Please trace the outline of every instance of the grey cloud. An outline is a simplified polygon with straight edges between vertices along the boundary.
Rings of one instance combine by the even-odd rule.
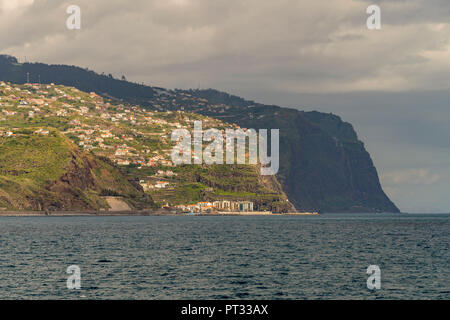
[[[278,86],[286,91],[309,92],[389,89],[401,90],[427,86],[436,74],[427,75],[426,70],[438,63],[438,57],[424,56],[423,52],[445,50],[450,43],[449,26],[443,26],[441,32],[408,20],[404,27],[386,25],[380,32],[370,32],[365,27],[367,2],[339,0],[329,1],[305,1],[283,0],[275,1],[201,0],[133,1],[133,6],[127,1],[113,0],[77,1],[82,9],[83,30],[75,32],[65,29],[66,9],[68,3],[57,0],[35,0],[33,5],[1,21],[0,35],[3,51],[47,62],[81,64],[117,74],[129,70],[127,78],[153,83],[163,80],[163,85],[174,87],[186,86],[191,80],[210,83],[213,87],[232,82],[239,74],[246,74],[247,81],[253,81],[259,85],[274,86],[274,75]],[[421,15],[440,23],[447,10],[431,10],[434,6],[421,1],[380,1],[385,16],[409,17],[422,9]],[[181,67],[180,72],[172,72],[174,64]],[[450,82],[444,81],[440,87],[450,88]],[[447,73],[450,68],[446,68],[436,73]],[[445,79],[443,74],[438,79]]]

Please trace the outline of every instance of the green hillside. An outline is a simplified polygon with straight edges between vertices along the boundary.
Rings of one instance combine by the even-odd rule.
[[[55,132],[53,132],[48,136],[33,135],[31,130],[22,129],[15,132],[16,136],[13,140],[5,137],[0,137],[0,174],[3,179],[35,187],[41,187],[59,178],[65,171],[67,164],[71,158],[71,153],[68,145],[64,138]]]
[[[22,85],[0,82],[0,208],[11,210],[96,210],[108,208],[104,196],[120,197],[135,209],[147,209],[166,206],[190,205],[202,201],[228,200],[237,201],[253,201],[257,210],[290,211],[294,210],[275,178],[261,178],[257,165],[225,165],[205,166],[191,165],[175,166],[171,160],[171,152],[175,144],[171,139],[172,131],[180,128],[193,130],[194,121],[201,121],[204,128],[229,129],[239,127],[212,118],[180,111],[151,111],[138,106],[103,98],[92,92],[86,93],[75,88],[58,85],[26,84]]]
[[[28,72],[32,82],[36,82],[39,76],[42,82],[69,85],[85,91],[94,91],[105,97],[113,97],[120,101],[140,105],[148,109],[162,112],[182,110],[220,119],[226,122],[248,128],[263,129],[280,128],[280,170],[277,177],[289,198],[299,210],[319,210],[323,212],[400,212],[386,195],[381,187],[376,169],[370,156],[358,138],[352,126],[334,115],[315,112],[306,112],[275,106],[264,105],[212,89],[204,90],[167,90],[162,88],[152,87],[115,79],[111,76],[97,74],[92,71],[74,66],[56,65],[49,65],[38,63],[20,63],[13,57],[0,55],[0,80],[25,83]]]
[[[146,198],[144,193],[133,185],[114,167],[88,154],[80,152],[70,141],[53,129],[47,136],[33,134],[30,130],[21,129],[16,132],[14,138],[0,137],[0,207],[9,210],[97,210],[108,207],[102,195],[110,191],[125,198],[136,207],[153,205],[151,198]]]

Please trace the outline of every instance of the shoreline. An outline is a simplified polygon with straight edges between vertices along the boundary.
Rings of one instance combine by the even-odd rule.
[[[166,210],[160,210],[131,211],[56,211],[52,212],[40,211],[0,211],[0,217],[89,217],[112,216],[284,216],[282,215],[289,216],[313,216],[312,214],[292,213],[274,213],[269,211],[265,212],[224,212],[200,213],[192,214]]]
[[[0,217],[84,217],[107,216],[163,216],[180,215],[172,212],[161,212],[156,210],[154,211],[56,211],[52,212],[38,211],[24,211],[20,212],[16,211],[4,211],[0,212]]]

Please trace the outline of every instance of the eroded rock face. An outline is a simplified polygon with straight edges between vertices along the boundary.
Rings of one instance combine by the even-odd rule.
[[[95,160],[86,155],[81,155],[80,152],[74,151],[72,155],[72,159],[68,164],[66,173],[58,180],[50,184],[46,189],[53,192],[63,192],[66,190],[73,188],[77,188],[82,190],[89,189],[94,189],[96,188],[94,175],[92,174],[92,170],[98,167],[98,166]]]
[[[96,191],[101,191],[95,182],[95,178],[92,172],[97,166],[97,164],[95,160],[86,155],[82,155],[75,150],[72,155],[72,159],[68,164],[66,173],[57,180],[48,185],[45,190],[60,196],[55,201],[45,202],[43,205],[45,209],[56,210],[82,210],[97,209],[101,203],[96,202],[92,203],[82,196],[84,192],[89,190]]]

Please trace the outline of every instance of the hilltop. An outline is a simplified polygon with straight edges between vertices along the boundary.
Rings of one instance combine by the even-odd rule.
[[[23,210],[99,210],[108,208],[106,196],[119,197],[133,209],[148,209],[165,206],[170,207],[193,204],[197,202],[225,200],[238,201],[251,201],[258,210],[289,211],[294,210],[275,177],[260,177],[257,165],[216,165],[212,166],[192,165],[175,166],[171,160],[171,153],[174,143],[171,139],[171,131],[182,128],[192,129],[194,121],[202,121],[204,128],[216,128],[220,130],[239,127],[206,116],[180,111],[156,111],[102,97],[93,92],[87,93],[73,87],[51,84],[31,84],[17,85],[0,81],[0,208]]]
[[[73,66],[57,65],[49,65],[38,63],[19,63],[14,57],[4,56],[0,58],[0,80],[25,84],[28,74],[32,82],[54,83],[72,86],[88,92],[94,91],[105,97],[125,103],[137,104],[149,110],[160,111],[186,111],[218,119],[230,124],[236,124],[244,128],[267,129],[280,129],[280,169],[277,178],[290,201],[300,210],[319,210],[323,212],[399,212],[398,208],[385,194],[380,184],[377,171],[370,156],[351,125],[335,115],[316,112],[307,112],[249,101],[217,90],[172,90],[156,87],[152,87],[113,78],[111,75],[101,75],[89,70]]]

